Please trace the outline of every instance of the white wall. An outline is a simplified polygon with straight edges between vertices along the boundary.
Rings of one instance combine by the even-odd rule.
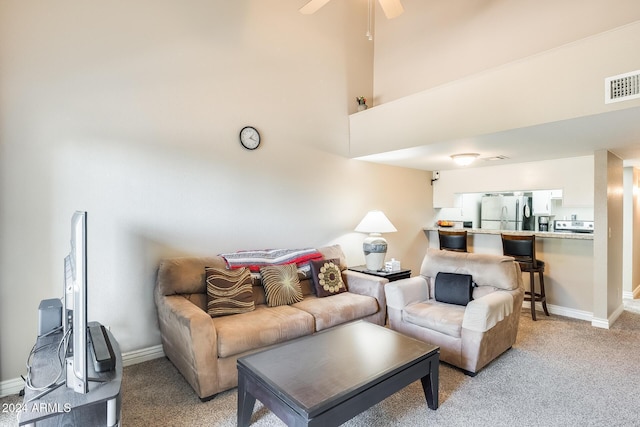
[[[559,189],[563,190],[563,207],[593,207],[594,172],[593,156],[584,156],[571,158],[474,168],[440,171],[440,180],[433,182],[434,207],[454,207],[459,201],[455,194],[467,193]]]
[[[554,1],[526,0],[510,1],[506,0],[478,1],[455,0],[443,1],[402,0],[406,12],[398,18],[388,21],[380,11],[376,14],[376,46],[374,83],[375,93],[374,104],[378,105],[524,58],[627,24],[640,19],[640,3],[636,0],[570,0]],[[521,87],[510,87],[510,81],[501,87],[504,93],[520,92]]]
[[[416,271],[427,243],[422,231],[431,210],[431,189],[427,172],[369,164],[345,158],[349,152],[348,114],[356,111],[355,96],[372,94],[373,47],[366,39],[366,1],[332,2],[312,17],[297,13],[299,4],[269,0],[157,2],[152,0],[103,2],[70,0],[43,2],[0,0],[0,383],[24,373],[24,362],[36,336],[37,308],[41,299],[62,296],[62,260],[69,247],[70,216],[77,209],[89,211],[89,318],[110,325],[124,352],[160,344],[152,293],[158,260],[167,256],[205,254],[252,248],[316,246],[341,243],[351,264],[364,263],[361,248],[362,236],[352,230],[368,209],[383,209],[399,231],[389,235],[389,254]],[[253,124],[262,132],[263,145],[253,153],[241,148],[237,138],[241,126]]]
[[[594,257],[597,261],[594,265],[594,296],[593,307],[594,319],[592,323],[596,326],[607,327],[615,321],[623,309],[622,298],[623,198],[623,171],[622,160],[613,154],[605,150],[598,150],[594,155],[595,172],[594,177],[594,195],[595,199],[594,218],[596,226],[594,232]]]
[[[622,268],[623,286],[624,298],[632,298],[637,297],[640,292],[640,265],[637,261],[640,255],[640,197],[638,197],[640,174],[640,170],[634,167],[625,167],[623,173],[623,185],[624,189],[623,204],[623,231],[624,235],[623,244],[623,264]]]

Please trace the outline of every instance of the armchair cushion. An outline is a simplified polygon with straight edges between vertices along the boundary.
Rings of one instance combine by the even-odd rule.
[[[465,307],[461,305],[453,305],[432,300],[412,304],[404,308],[403,321],[432,330],[436,331],[455,338],[460,338],[465,311]]]
[[[436,301],[464,306],[465,306],[472,300],[473,284],[471,275],[467,274],[463,274],[439,272],[436,276],[435,281],[435,297]]]

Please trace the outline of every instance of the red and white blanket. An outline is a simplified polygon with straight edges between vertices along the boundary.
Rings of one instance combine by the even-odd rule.
[[[281,249],[253,250],[241,251],[230,253],[219,254],[225,261],[229,269],[236,269],[244,267],[248,267],[251,272],[259,272],[261,266],[290,264],[295,263],[298,267],[312,260],[323,259],[322,253],[313,248],[305,248],[303,249]]]

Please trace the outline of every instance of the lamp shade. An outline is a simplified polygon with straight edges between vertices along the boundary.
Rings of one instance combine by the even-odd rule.
[[[383,212],[379,210],[373,210],[368,212],[355,229],[356,232],[371,233],[383,233],[396,232],[397,230]]]

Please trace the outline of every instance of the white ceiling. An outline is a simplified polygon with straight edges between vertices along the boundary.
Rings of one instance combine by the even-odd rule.
[[[468,168],[591,155],[597,150],[606,149],[623,159],[625,166],[640,166],[640,106],[621,110],[567,120],[456,140],[441,141],[427,145],[359,157],[362,160],[392,165],[432,171],[462,168],[450,159],[451,153],[479,153],[480,157]],[[487,160],[497,156],[503,156],[508,158],[503,160]]]

